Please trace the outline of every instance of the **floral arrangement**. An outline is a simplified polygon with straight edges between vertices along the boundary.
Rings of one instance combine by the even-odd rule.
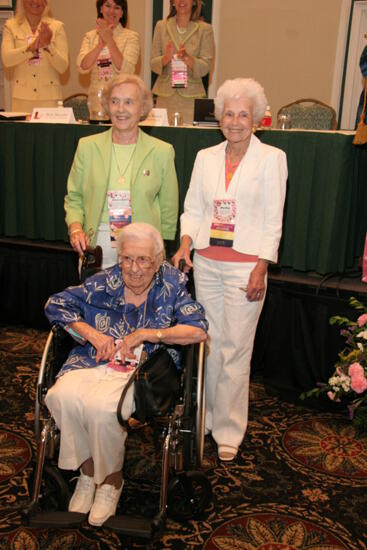
[[[360,313],[356,321],[352,321],[346,317],[334,316],[330,319],[330,324],[342,327],[340,331],[341,335],[346,338],[346,346],[339,354],[339,358],[335,366],[335,371],[326,384],[318,384],[318,387],[304,393],[300,396],[302,400],[308,397],[317,397],[323,394],[327,394],[328,398],[335,402],[345,403],[349,412],[349,418],[358,426],[362,428],[367,428],[367,307],[352,296],[349,301],[350,305]]]

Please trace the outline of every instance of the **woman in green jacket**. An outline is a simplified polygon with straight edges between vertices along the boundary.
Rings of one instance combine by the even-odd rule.
[[[104,104],[112,123],[112,128],[100,134],[80,139],[69,176],[65,200],[66,220],[72,247],[81,255],[88,244],[103,246],[103,268],[109,267],[117,262],[115,244],[119,230],[125,225],[132,222],[143,222],[151,224],[158,229],[165,240],[175,239],[178,210],[178,188],[174,162],[174,151],[171,145],[146,134],[138,127],[139,122],[145,119],[152,107],[152,96],[150,91],[138,76],[123,74],[111,80],[103,91]]]

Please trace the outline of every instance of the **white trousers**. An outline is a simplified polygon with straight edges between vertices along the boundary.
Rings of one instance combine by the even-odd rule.
[[[248,424],[248,404],[250,365],[257,324],[264,301],[249,302],[242,288],[247,286],[250,274],[254,267],[255,263],[242,263],[214,261],[195,254],[194,259],[194,276],[197,300],[204,306],[209,326],[209,333],[206,370],[206,429],[211,431],[216,444],[238,447],[242,441]]]
[[[125,442],[128,433],[118,423],[116,412],[121,393],[129,378],[129,374],[118,372],[104,365],[93,368],[88,368],[70,371],[60,377],[47,393],[45,401],[60,431],[59,468],[77,470],[88,458],[92,457],[94,462],[94,480],[96,484],[101,484],[108,475],[121,470],[124,462]],[[129,389],[123,404],[122,415],[124,419],[130,418],[133,407],[133,384]]]

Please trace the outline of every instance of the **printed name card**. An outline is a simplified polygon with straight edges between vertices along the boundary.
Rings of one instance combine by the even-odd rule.
[[[76,122],[73,110],[71,107],[59,107],[55,108],[34,108],[32,114],[30,122],[41,123],[60,123],[65,124],[72,123],[76,123]]]
[[[140,123],[141,125],[158,126],[169,126],[167,111],[167,109],[163,108],[153,108],[148,115],[148,116],[144,121]]]

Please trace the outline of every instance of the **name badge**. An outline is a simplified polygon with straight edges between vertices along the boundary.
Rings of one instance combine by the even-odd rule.
[[[112,59],[109,50],[106,45],[102,50],[97,60],[97,64],[98,74],[99,79],[106,80],[106,81],[111,79],[113,75],[112,64]]]
[[[214,212],[210,230],[210,245],[215,246],[232,247],[234,238],[236,211],[236,199],[216,199],[214,202]]]
[[[116,243],[119,233],[123,227],[131,223],[132,215],[131,216],[130,190],[117,190],[115,191],[108,191],[107,194],[108,211],[109,215],[110,237],[112,248],[116,248]]]
[[[177,56],[177,54],[175,54],[172,59],[171,64],[171,86],[175,88],[187,88],[187,65],[181,60]]]
[[[125,363],[122,363],[120,350],[117,351],[112,361],[108,362],[108,367],[121,372],[132,372],[139,363],[141,358],[144,343],[135,348],[134,351],[135,358],[133,359],[126,357],[125,359]],[[119,339],[114,342],[117,345],[122,341]]]

